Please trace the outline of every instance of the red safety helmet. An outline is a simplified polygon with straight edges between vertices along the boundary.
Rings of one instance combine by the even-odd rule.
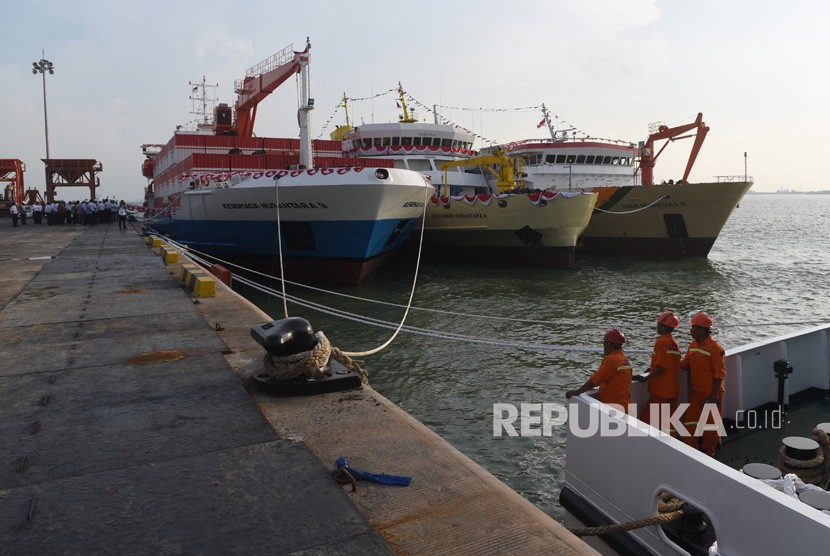
[[[606,341],[620,346],[624,344],[626,340],[624,334],[620,331],[615,328],[610,330],[605,334],[604,339]]]
[[[700,312],[691,317],[691,326],[698,326],[709,329],[713,326],[713,321],[706,313]]]
[[[679,321],[672,311],[665,311],[658,316],[657,322],[671,328],[675,328],[679,325]]]

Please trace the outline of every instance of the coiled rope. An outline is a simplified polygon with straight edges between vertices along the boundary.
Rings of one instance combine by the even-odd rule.
[[[823,430],[816,428],[813,432],[813,437],[819,444],[820,450],[816,456],[808,460],[801,460],[792,458],[787,455],[785,445],[780,445],[778,467],[783,475],[792,473],[798,476],[804,483],[819,486],[825,490],[828,486],[828,478],[830,478],[830,440]]]
[[[568,530],[577,536],[601,536],[624,532],[649,526],[673,522],[681,518],[684,512],[681,508],[686,502],[666,492],[661,492],[658,504],[658,514],[650,517],[617,524],[592,527],[569,527]]]
[[[285,356],[264,355],[265,369],[268,374],[278,380],[291,380],[302,378],[318,380],[324,377],[326,367],[332,357],[360,377],[363,384],[368,386],[368,374],[362,367],[363,362],[353,360],[338,349],[332,346],[322,331],[318,331],[315,335],[317,339],[315,347],[307,351]]]

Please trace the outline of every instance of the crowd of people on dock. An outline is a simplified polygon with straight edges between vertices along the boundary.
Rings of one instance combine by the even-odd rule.
[[[27,225],[27,220],[30,216],[34,224],[42,224],[45,218],[47,225],[78,225],[93,226],[99,224],[109,224],[118,222],[119,229],[126,229],[127,215],[127,208],[124,200],[118,202],[114,200],[104,199],[99,201],[93,200],[73,201],[65,202],[61,200],[48,203],[38,203],[26,204],[12,203],[9,208],[9,214],[12,220],[12,226],[17,228],[19,220],[21,225]]]
[[[680,321],[672,311],[666,311],[659,315],[656,327],[657,337],[652,352],[648,374],[634,375],[632,367],[622,348],[627,338],[619,329],[610,329],[603,337],[603,347],[605,356],[598,370],[579,388],[566,392],[567,399],[597,387],[599,401],[629,409],[631,401],[630,389],[634,380],[647,383],[649,397],[641,411],[640,419],[673,435],[693,447],[713,457],[721,441],[715,420],[721,420],[725,373],[725,350],[711,335],[713,320],[705,313],[701,312],[694,315],[689,323],[692,340],[684,357],[678,343],[672,335]],[[677,413],[679,406],[680,370],[688,372],[689,397],[679,422],[684,430],[676,430],[668,417]]]

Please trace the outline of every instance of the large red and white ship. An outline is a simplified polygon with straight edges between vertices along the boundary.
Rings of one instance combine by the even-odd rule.
[[[148,178],[146,224],[193,249],[213,255],[232,257],[273,257],[281,251],[288,276],[315,281],[357,283],[396,252],[414,230],[434,189],[421,173],[393,168],[392,161],[343,158],[340,141],[311,141],[309,129],[313,106],[308,69],[311,48],[309,42],[301,53],[289,46],[248,70],[244,79],[235,83],[236,106],[216,105],[212,118],[206,117],[192,130],[178,129],[166,144],[144,144],[142,174]],[[299,139],[258,137],[253,134],[257,105],[292,75],[298,75],[300,91]],[[202,99],[207,98],[202,80]]]

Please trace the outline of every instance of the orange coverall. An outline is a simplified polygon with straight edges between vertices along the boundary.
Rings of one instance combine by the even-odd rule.
[[[710,456],[714,456],[716,448],[722,441],[715,430],[707,430],[703,432],[701,437],[695,437],[694,433],[702,414],[705,402],[713,393],[714,379],[721,379],[720,388],[717,394],[717,413],[720,418],[722,414],[722,400],[724,392],[725,366],[725,353],[721,345],[710,336],[702,342],[692,341],[680,366],[689,369],[690,391],[689,401],[690,405],[683,415],[683,423],[689,435],[683,438],[684,442],[695,448],[699,448]],[[704,423],[710,425],[715,423]]]
[[[601,402],[608,404],[620,404],[625,412],[630,402],[630,390],[632,379],[632,367],[622,349],[616,349],[604,358],[598,370],[590,376],[590,381],[599,388],[598,397]]]
[[[660,426],[660,405],[666,403],[669,407],[669,412],[673,413],[677,408],[679,389],[679,370],[681,354],[679,345],[669,332],[659,336],[656,341],[652,352],[650,368],[652,373],[658,366],[664,369],[662,373],[648,380],[647,387],[649,398],[642,411],[641,420],[656,427]],[[654,420],[651,419],[652,410],[654,414]]]

